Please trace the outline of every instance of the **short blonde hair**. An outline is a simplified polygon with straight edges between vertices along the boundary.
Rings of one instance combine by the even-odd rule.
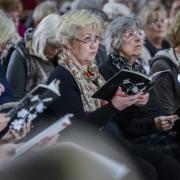
[[[1,9],[0,11],[0,44],[6,43],[9,40],[15,41],[19,39],[20,38],[18,34],[15,26],[11,18],[9,18]]]
[[[61,21],[61,19],[60,15],[56,14],[51,14],[47,16],[38,24],[38,25],[33,34],[32,41],[32,53],[37,56],[43,59],[47,60],[47,58],[44,53],[45,47],[46,49],[47,41],[50,40],[57,41],[61,42],[60,41],[59,33],[57,33],[58,27]]]
[[[51,1],[47,1],[40,3],[34,10],[33,15],[33,19],[35,22],[39,22],[45,17],[48,15],[54,13],[52,14],[58,13],[57,6],[56,8],[56,3]]]
[[[180,45],[180,10],[179,10],[176,16],[174,21],[171,26],[169,32],[169,36],[171,43],[174,48]]]
[[[87,9],[78,9],[80,10],[75,10],[68,12],[62,16],[61,23],[59,27],[59,32],[63,42],[65,44],[70,40],[74,38],[75,35],[79,29],[87,27],[91,27],[97,31],[99,34],[102,30],[102,22],[94,15]]]

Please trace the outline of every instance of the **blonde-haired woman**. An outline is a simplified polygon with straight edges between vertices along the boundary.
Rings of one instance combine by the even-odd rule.
[[[149,53],[151,57],[155,57],[154,56],[158,51],[163,49],[170,48],[170,45],[166,38],[168,25],[167,13],[164,7],[156,2],[151,2],[153,3],[148,3],[150,4],[144,7],[139,16],[141,18],[144,28],[146,35],[145,43],[144,44]]]
[[[1,56],[6,50],[7,52],[8,46],[19,37],[14,24],[10,18],[1,10],[0,11],[0,33],[1,31],[0,38],[0,59],[1,57]],[[12,94],[10,88],[10,87],[5,76],[4,70],[3,69],[1,65],[0,66],[0,105],[4,103],[6,103],[12,101]]]
[[[41,83],[45,83],[49,74],[53,69],[56,64],[56,56],[59,51],[60,43],[60,39],[57,33],[57,27],[60,22],[60,16],[56,14],[51,14],[43,19],[32,34],[32,37],[26,38],[18,43],[15,47],[14,51],[11,55],[9,64],[7,70],[7,78],[13,90],[13,93],[16,100],[20,99],[36,86],[37,84]],[[19,82],[19,77],[21,79]]]

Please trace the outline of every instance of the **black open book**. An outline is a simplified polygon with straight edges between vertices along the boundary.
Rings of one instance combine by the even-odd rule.
[[[122,70],[117,73],[111,78],[99,89],[92,95],[93,98],[104,99],[102,100],[110,101],[115,93],[119,85],[120,86],[121,86],[123,92],[124,92],[129,95],[133,95],[139,92],[139,91],[143,91],[145,92],[149,90],[155,82],[160,76],[160,74],[167,72],[171,71],[170,70],[166,70],[157,72],[151,75],[152,76],[147,76],[139,72],[132,71],[128,70]]]
[[[20,132],[21,131],[24,124],[25,123],[31,122],[51,104],[56,98],[60,96],[59,87],[59,81],[57,80],[53,80],[49,85],[41,84],[38,85],[29,93],[21,100],[17,103],[15,107],[13,108],[7,113],[11,120],[10,121],[7,126],[0,134],[0,138],[10,129],[12,129],[16,131],[16,132]]]

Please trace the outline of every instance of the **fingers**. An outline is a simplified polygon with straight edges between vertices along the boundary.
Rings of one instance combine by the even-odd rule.
[[[156,118],[155,117],[155,122],[157,129],[165,131],[168,130],[172,129],[173,126],[175,121],[180,118],[176,115],[171,115],[169,116],[160,116]]]

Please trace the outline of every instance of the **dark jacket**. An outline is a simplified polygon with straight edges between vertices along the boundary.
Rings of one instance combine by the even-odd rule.
[[[164,49],[170,48],[170,44],[165,38],[162,42],[162,48],[158,48],[154,47],[154,45],[147,39],[146,38],[144,45],[147,49],[149,52],[152,58],[153,57],[154,57],[157,52]]]
[[[12,95],[12,93],[10,87],[6,78],[5,73],[1,65],[0,66],[0,82],[5,88],[5,93],[4,91],[0,97],[0,105],[1,105],[5,103],[10,102],[13,100]]]
[[[81,92],[78,86],[70,72],[68,71],[63,67],[59,65],[52,71],[48,80],[48,84],[49,83],[55,78],[60,80],[60,84],[59,87],[61,95],[53,104],[52,107],[53,110],[56,115],[61,116],[68,113],[73,113],[76,117],[80,119],[84,119],[94,121],[94,125],[95,124],[99,127],[103,126],[107,121],[112,120],[113,116],[119,111],[115,109],[111,103],[110,103],[99,109],[90,113],[86,113],[84,110],[83,105],[81,98]]]
[[[155,107],[153,102],[149,100],[149,102],[146,106],[140,107],[134,106],[127,108],[120,113],[119,117],[121,119],[116,122],[119,127],[123,133],[126,138],[131,139],[135,139],[143,136],[148,135],[157,131],[155,124],[154,119],[158,114]],[[106,81],[107,80],[116,74],[119,70],[123,69],[127,69],[135,71],[138,71],[142,73],[146,73],[145,72],[140,64],[141,63],[135,62],[131,67],[129,64],[126,60],[115,55],[110,55],[108,60],[106,64],[103,65],[100,69],[101,74],[105,77]],[[113,64],[117,62],[116,61],[121,63],[118,64],[119,68],[119,69]]]
[[[41,58],[34,55],[31,55],[29,52],[26,44],[27,42],[23,39],[14,46],[14,50],[12,51],[7,69],[7,78],[13,90],[14,99],[19,100],[23,97],[36,86],[40,83],[45,83],[47,80],[47,78],[52,70],[53,70],[54,66],[52,63],[46,60],[41,59]]]
[[[153,89],[154,93],[156,96],[157,103],[158,103],[162,110],[165,114],[172,114],[174,113],[176,108],[180,105],[180,83],[177,78],[179,73],[180,73],[180,62],[178,62],[175,56],[172,48],[162,51],[161,51],[157,54],[155,58],[151,60],[151,69],[150,73],[152,74],[159,71],[164,70],[170,70],[170,72],[162,74],[160,80],[156,82],[156,83]]]

